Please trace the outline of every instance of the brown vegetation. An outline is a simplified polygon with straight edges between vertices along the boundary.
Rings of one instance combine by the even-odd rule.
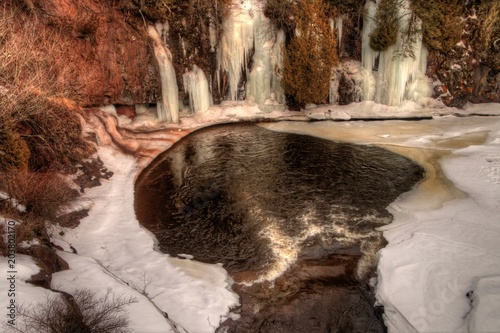
[[[301,107],[308,103],[321,103],[327,101],[329,89],[331,71],[338,61],[336,39],[330,27],[327,15],[328,9],[324,3],[320,0],[309,1],[301,0],[294,7],[294,18],[297,32],[287,46],[283,49],[284,59],[282,74],[282,82],[289,105],[297,105]]]
[[[72,204],[71,203],[79,194],[76,190],[72,189],[67,182],[61,175],[53,173],[42,173],[17,170],[11,170],[10,172],[0,172],[0,190],[3,194],[3,198],[0,202],[0,215],[16,220],[16,244],[19,249],[22,242],[30,242],[36,239],[41,240],[45,245],[50,243],[46,228],[48,223],[57,223],[59,215]],[[2,253],[5,252],[5,244],[3,244]]]
[[[9,2],[0,7],[0,127],[3,131],[1,135],[4,140],[0,141],[0,171],[15,168],[38,170],[66,170],[79,160],[88,156],[92,148],[82,139],[82,130],[79,116],[77,114],[78,109],[69,107],[60,101],[65,98],[73,96],[78,88],[72,85],[67,73],[58,69],[55,64],[61,52],[60,40],[46,29],[41,29],[42,23],[35,17],[23,17],[20,13],[20,9],[11,2]]]
[[[76,289],[72,295],[65,293],[55,296],[47,296],[46,301],[40,304],[23,306],[18,307],[18,313],[19,317],[16,326],[6,326],[9,331],[28,333],[50,332],[55,333],[79,332],[90,333],[121,333],[130,332],[127,314],[126,310],[126,306],[138,301],[131,297],[117,296],[108,289],[107,293],[101,297],[97,297],[94,292],[84,289]]]
[[[93,149],[91,145],[82,138],[81,116],[78,107],[68,98],[75,98],[77,87],[71,83],[70,74],[56,65],[58,59],[62,54],[62,46],[56,30],[45,29],[42,22],[35,15],[23,14],[23,2],[7,1],[0,6],[0,191],[2,195],[0,202],[0,215],[17,220],[16,229],[16,245],[38,239],[44,244],[49,244],[45,223],[56,223],[59,215],[78,194],[59,173],[74,172],[78,163],[89,156]]]

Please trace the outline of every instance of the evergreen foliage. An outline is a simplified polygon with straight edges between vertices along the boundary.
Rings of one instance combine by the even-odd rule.
[[[342,15],[356,13],[360,7],[364,4],[364,1],[354,0],[327,0],[326,2],[331,6],[334,8],[337,13],[337,14]]]
[[[445,54],[451,51],[456,44],[460,41],[464,26],[461,17],[465,9],[463,0],[414,0],[411,4],[411,8],[422,21],[422,27],[423,41],[429,49]]]
[[[376,51],[386,51],[390,46],[395,44],[398,36],[399,30],[398,4],[401,0],[380,0],[375,17],[376,26],[370,35],[370,47]]]
[[[318,103],[325,102],[328,96],[331,70],[338,62],[336,41],[329,25],[326,5],[320,0],[300,0],[294,7],[293,11],[296,27],[296,32],[291,41],[283,50],[284,58],[282,77],[282,83],[289,103],[293,101],[301,107],[308,103]]]
[[[480,25],[479,34],[476,45],[478,53],[482,62],[488,65],[493,69],[495,73],[500,72],[500,2],[491,0],[489,1],[484,1],[480,4],[478,12],[479,12]]]
[[[400,32],[401,44],[400,49],[394,51],[394,57],[399,58],[405,58],[410,57],[415,59],[414,46],[420,36],[421,30],[421,20],[416,16],[414,12],[410,12],[405,24]]]
[[[293,31],[294,27],[294,21],[292,18],[294,6],[294,1],[272,0],[267,0],[265,5],[264,12],[265,16],[271,19],[274,25],[278,29],[282,29],[288,34]]]

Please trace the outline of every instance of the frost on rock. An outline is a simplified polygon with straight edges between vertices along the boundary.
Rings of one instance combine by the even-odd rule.
[[[159,120],[174,123],[179,123],[179,108],[178,87],[174,67],[172,61],[172,55],[166,43],[165,39],[168,28],[168,24],[156,24],[156,26],[148,26],[148,33],[153,41],[154,52],[159,68],[161,84],[161,100],[157,105],[157,112]]]

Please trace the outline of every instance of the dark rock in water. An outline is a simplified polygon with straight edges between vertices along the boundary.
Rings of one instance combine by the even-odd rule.
[[[285,333],[319,332],[323,333],[336,332],[386,332],[380,313],[373,307],[375,300],[373,294],[364,284],[360,284],[354,277],[360,255],[331,255],[324,259],[299,261],[286,273],[274,281],[274,285],[265,284],[255,284],[251,286],[235,285],[234,290],[240,295],[242,304],[240,311],[241,318],[235,321],[230,319],[221,324],[217,332],[229,332],[240,333],[249,332],[270,333],[281,332]]]
[[[198,131],[186,137],[150,164],[137,179],[135,193],[135,207],[138,220],[158,237],[161,250],[172,255],[189,254],[196,260],[209,263],[222,263],[236,282],[232,287],[241,297],[241,320],[224,322],[219,331],[244,332],[382,332],[385,328],[374,312],[374,301],[366,284],[375,266],[375,253],[385,244],[381,234],[376,228],[391,222],[391,215],[384,209],[402,193],[409,190],[423,176],[423,169],[409,159],[377,147],[340,143],[302,135],[274,132],[252,124],[217,126]]]
[[[374,300],[364,289],[353,287],[341,287],[329,288],[323,287],[310,292],[303,291],[289,303],[275,309],[272,314],[263,320],[257,332],[287,333],[354,332],[364,333],[375,332],[384,332],[384,326],[376,316],[372,305]]]

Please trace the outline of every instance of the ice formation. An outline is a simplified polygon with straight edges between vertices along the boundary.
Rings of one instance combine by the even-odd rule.
[[[183,80],[184,90],[189,94],[189,98],[191,110],[194,113],[207,111],[211,104],[213,103],[211,94],[210,94],[208,81],[202,69],[195,65],[194,64],[192,70],[187,72],[183,76]]]
[[[160,23],[155,26],[148,26],[148,33],[151,38],[152,37],[155,57],[158,62],[161,82],[161,101],[158,102],[157,106],[158,120],[175,123],[179,123],[179,110],[178,87],[174,67],[172,63],[172,55],[166,43],[166,35],[168,31],[168,24],[162,24]]]
[[[284,103],[284,94],[280,84],[280,80],[276,73],[275,68],[280,68],[282,59],[281,54],[281,46],[284,42],[284,32],[276,32],[269,19],[265,17],[262,11],[262,4],[256,0],[247,0],[240,3],[235,1],[230,14],[223,24],[223,33],[217,53],[217,72],[219,85],[221,81],[220,75],[222,71],[227,73],[227,83],[229,87],[229,100],[238,100],[238,90],[242,82],[242,78],[246,78],[247,82],[246,89],[247,101],[258,104],[263,104],[270,100],[279,103]],[[252,50],[254,51],[251,72],[248,67],[249,59]],[[219,86],[220,90],[225,88]]]
[[[230,14],[223,24],[223,33],[217,53],[217,74],[219,75],[221,71],[226,72],[228,77],[226,82],[229,86],[229,100],[238,100],[238,87],[243,73],[246,73],[247,65],[249,54],[253,47],[254,34],[253,19],[245,6],[233,6]],[[218,82],[222,81],[219,78]]]
[[[363,78],[361,83],[363,94],[362,100],[373,100],[378,103],[389,105],[399,105],[404,100],[418,101],[421,97],[430,97],[432,90],[425,74],[427,63],[427,51],[422,42],[421,32],[417,33],[415,40],[411,42],[410,47],[414,56],[398,56],[405,46],[404,34],[408,29],[412,16],[408,0],[404,0],[399,9],[399,33],[396,43],[383,52],[376,52],[369,47],[369,37],[375,26],[374,19],[378,3],[367,1],[365,9],[364,25],[362,35],[362,63],[361,74]],[[417,19],[416,24],[421,25],[421,20]],[[378,66],[375,64],[378,58]]]

